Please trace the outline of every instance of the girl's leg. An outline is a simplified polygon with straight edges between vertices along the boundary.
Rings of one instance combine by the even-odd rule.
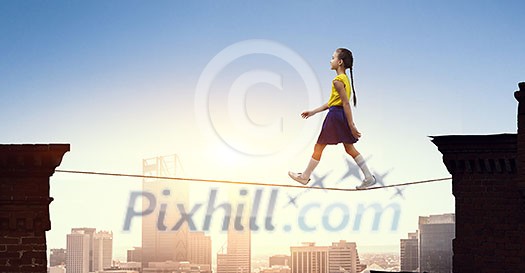
[[[310,178],[311,175],[313,171],[317,166],[321,157],[323,151],[326,146],[326,144],[315,144],[313,154],[305,170],[301,173],[299,173],[289,172],[289,176],[293,179],[299,182],[304,185],[305,185],[309,182]]]
[[[314,147],[314,151],[312,157],[314,159],[318,161],[320,161],[322,154],[323,151],[327,144],[322,144],[316,143]]]
[[[344,144],[345,151],[351,156],[352,156],[355,161],[362,171],[365,176],[365,180],[372,180],[372,175],[369,169],[368,168],[366,163],[364,159],[360,153],[356,150],[353,144],[346,143],[342,143]]]
[[[345,143],[343,143],[345,150],[350,156],[355,159],[356,157],[360,155],[360,154],[355,148],[353,144]]]
[[[321,158],[322,154],[323,151],[326,146],[326,144],[320,144],[316,143],[314,147],[314,151],[310,160],[306,168],[301,175],[301,177],[305,179],[309,179],[310,176],[313,171],[317,166],[318,165]]]

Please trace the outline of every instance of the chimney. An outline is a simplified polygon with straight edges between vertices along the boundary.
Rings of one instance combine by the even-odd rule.
[[[517,123],[518,127],[517,134],[517,155],[516,159],[517,169],[518,175],[516,176],[518,189],[525,198],[525,82],[521,82],[518,84],[519,90],[515,91],[514,95],[518,103],[518,119]]]
[[[0,145],[0,272],[4,273],[17,272],[30,272],[47,273],[46,241],[45,232],[51,229],[51,223],[49,213],[49,205],[53,199],[49,195],[49,179],[61,162],[63,156],[70,148],[69,144],[41,144],[37,145]]]
[[[518,134],[480,135],[454,135],[433,137],[433,141],[443,155],[443,161],[448,170],[452,175],[452,190],[455,197],[456,237],[453,241],[453,272],[525,272],[525,265],[523,258],[525,254],[524,244],[525,240],[525,212],[524,208],[525,182],[525,83],[519,83],[519,91],[515,91],[515,97],[518,101]]]

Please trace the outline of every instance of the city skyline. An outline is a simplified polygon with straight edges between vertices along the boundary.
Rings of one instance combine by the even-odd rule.
[[[287,268],[293,273],[293,265],[299,265],[298,260],[301,253],[325,253],[321,267],[309,268],[315,272],[323,272],[322,268],[328,272],[328,267],[332,270],[344,268],[348,272],[360,272],[369,266],[373,269],[390,269],[406,271],[411,271],[417,269],[421,255],[428,256],[427,254],[419,254],[418,249],[422,247],[426,252],[439,253],[442,257],[435,261],[442,263],[443,246],[447,245],[450,249],[448,255],[452,258],[451,245],[453,237],[445,238],[440,230],[444,227],[449,231],[451,222],[453,230],[454,213],[436,215],[420,216],[418,221],[419,229],[414,232],[408,233],[408,239],[400,238],[397,251],[393,252],[384,251],[370,252],[359,250],[359,253],[382,255],[388,255],[393,254],[399,258],[399,264],[391,265],[390,261],[382,267],[374,262],[371,264],[363,263],[357,250],[362,248],[353,242],[341,239],[328,245],[317,244],[317,242],[303,242],[301,246],[295,245],[290,245],[288,254],[276,253],[264,256],[268,261],[268,265],[256,267],[252,264],[251,269],[267,270],[272,273],[272,259],[277,266],[273,270],[283,270]],[[188,251],[188,257],[203,257],[202,252],[210,251],[213,238],[208,237],[202,232],[190,232],[190,240],[201,242],[194,244],[194,249]],[[86,245],[89,250],[89,235],[92,231],[96,238],[99,233],[103,237],[113,233],[108,231],[96,232],[96,228],[71,228],[72,232],[83,235],[86,231]],[[238,234],[230,238],[235,242],[229,254],[233,254],[243,252],[236,245],[240,244]],[[128,252],[128,258],[122,260],[114,259],[111,264],[129,263],[136,262],[141,263],[141,261],[131,259]],[[169,264],[160,265],[164,262],[174,262],[173,260],[159,261],[154,262],[155,267],[171,266]],[[55,249],[51,253],[61,257],[63,249]],[[240,261],[239,257],[233,259],[229,257],[223,262]],[[421,235],[425,237],[425,246],[420,247]],[[189,262],[196,265],[205,266],[206,262],[197,262]],[[209,264],[211,269],[217,268],[214,262]],[[433,249],[432,245],[438,243],[438,249]],[[142,250],[138,245],[133,251]],[[250,257],[251,262],[256,257]],[[204,259],[211,259],[211,255]],[[50,256],[50,260],[57,260]],[[426,262],[430,265],[434,262]],[[85,260],[90,256],[86,255]],[[446,243],[449,238],[450,242]]]
[[[385,246],[361,246],[359,247],[365,249],[366,250],[361,252],[366,253],[395,253],[399,252],[399,244],[395,245],[388,246],[389,248],[384,249]],[[127,260],[127,251],[132,250],[136,248],[140,248],[140,246],[135,246],[129,249],[126,249],[125,254],[116,256],[114,260],[117,261],[123,261]],[[262,257],[267,257],[277,255],[275,256],[283,255],[285,256],[290,253],[282,253],[276,252],[274,253],[270,252],[270,253],[262,255],[259,256]],[[49,255],[53,253],[53,250],[58,250],[62,249],[65,250],[67,246],[63,246],[61,249],[59,245],[57,248],[54,247],[50,249],[49,254]],[[404,238],[399,238],[402,239]],[[118,243],[117,246],[118,248]]]
[[[399,244],[395,245],[388,246],[388,248],[383,248],[387,246],[361,246],[359,247],[366,250],[361,252],[366,253],[395,253],[399,252]],[[127,255],[128,257],[127,251],[129,251],[138,248],[140,249],[140,246],[135,246],[130,249],[126,249],[126,254],[120,254],[113,259],[116,261],[123,261],[127,260]],[[270,253],[262,255],[258,255],[258,257],[277,256],[283,255],[285,256],[290,253],[281,253],[277,252],[273,253],[270,252]],[[49,253],[50,256],[52,254],[54,250],[65,250],[66,246],[62,247],[61,249],[59,245],[57,248],[52,247],[48,253]],[[118,243],[116,246],[118,247]]]

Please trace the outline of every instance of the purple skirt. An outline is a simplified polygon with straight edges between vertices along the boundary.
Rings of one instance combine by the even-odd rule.
[[[317,141],[318,144],[330,144],[347,143],[352,144],[358,141],[352,134],[352,132],[348,124],[348,122],[342,106],[331,106],[325,119],[322,126],[322,129]]]

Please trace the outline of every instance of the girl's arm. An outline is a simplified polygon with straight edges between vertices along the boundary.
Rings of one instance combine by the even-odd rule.
[[[341,81],[335,80],[333,82],[336,89],[340,97],[343,104],[343,108],[348,122],[348,124],[351,129],[352,133],[355,138],[360,138],[361,134],[357,129],[354,123],[351,109],[349,99],[348,99],[344,85]]]
[[[328,105],[328,103],[326,103],[310,111],[305,111],[300,115],[305,119],[318,113],[327,110],[329,108]]]

